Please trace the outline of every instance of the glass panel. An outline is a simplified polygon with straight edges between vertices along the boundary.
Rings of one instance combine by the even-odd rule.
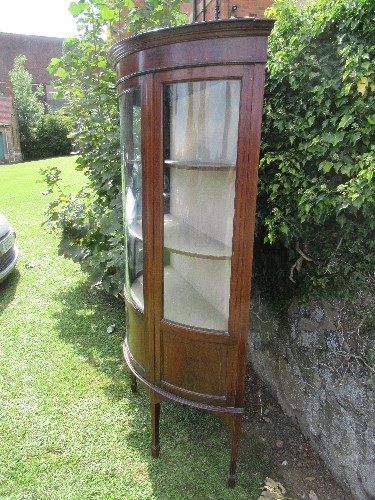
[[[164,318],[178,323],[201,328],[226,331],[228,327],[234,204],[240,90],[240,80],[214,80],[169,84],[164,87],[164,299]]]
[[[142,211],[142,177],[141,154],[141,122],[140,99],[140,90],[136,88],[127,92],[120,97],[120,115],[122,140],[121,144],[123,177],[123,198],[126,256],[126,267],[125,288],[127,293],[134,301],[139,308],[143,310],[144,306],[143,293],[143,254]]]

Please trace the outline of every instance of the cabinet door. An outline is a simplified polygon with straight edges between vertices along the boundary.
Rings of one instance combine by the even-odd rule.
[[[142,312],[144,308],[143,289],[143,239],[142,216],[142,175],[141,152],[141,124],[140,101],[140,90],[138,88],[129,90],[120,96],[120,111],[121,127],[123,131],[121,147],[122,155],[122,167],[124,171],[123,179],[124,207],[124,216],[126,259],[126,273],[125,290],[128,296]]]
[[[163,87],[164,127],[164,237],[163,241],[164,269],[163,277],[164,291],[164,319],[187,326],[206,330],[228,331],[235,187],[241,79],[203,79],[194,81],[166,83]]]
[[[141,126],[141,115],[140,88],[136,87],[125,91],[120,97],[121,143],[122,166],[124,170],[122,178],[124,226],[125,230],[125,293],[127,305],[126,319],[127,323],[127,334],[126,343],[128,354],[132,358],[131,362],[138,372],[144,374],[149,364],[147,347],[148,343],[144,324],[143,255],[142,189]]]

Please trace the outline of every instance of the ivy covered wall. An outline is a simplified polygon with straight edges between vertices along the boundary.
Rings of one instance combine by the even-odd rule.
[[[267,289],[273,280],[273,290],[301,298],[330,295],[352,297],[356,290],[374,288],[375,250],[375,189],[374,174],[375,76],[373,62],[375,58],[375,3],[371,0],[318,0],[301,9],[289,0],[276,0],[270,13],[278,19],[270,39],[268,67],[267,71],[258,204],[258,275]]]

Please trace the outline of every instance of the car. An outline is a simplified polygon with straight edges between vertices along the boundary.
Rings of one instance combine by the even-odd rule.
[[[4,214],[0,213],[0,282],[4,281],[7,276],[11,273],[15,266],[17,261],[18,255],[18,250],[17,246],[15,242],[16,238],[16,234],[14,230],[9,223]]]

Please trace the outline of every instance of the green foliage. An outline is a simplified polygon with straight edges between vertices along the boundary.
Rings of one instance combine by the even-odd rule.
[[[33,91],[32,82],[32,75],[26,70],[25,65],[27,59],[25,55],[20,55],[15,58],[13,68],[9,73],[13,91],[13,99],[15,111],[18,119],[20,135],[21,149],[25,159],[33,158],[33,145],[34,139],[33,135],[34,129],[44,113],[44,105],[39,99],[43,94],[43,90],[39,87]]]
[[[179,7],[180,9],[181,0],[166,0],[162,1],[158,0],[146,0],[142,9],[135,7],[130,10],[129,17],[127,20],[127,31],[134,33],[139,33],[147,31],[156,27],[168,27],[183,24],[186,22],[186,16],[180,12]]]
[[[59,197],[49,205],[49,220],[52,227],[61,227],[66,244],[65,253],[81,260],[84,269],[88,270],[93,281],[102,285],[107,291],[118,293],[122,289],[124,278],[124,252],[123,244],[120,155],[119,150],[119,116],[115,85],[115,72],[106,59],[107,50],[116,41],[114,37],[127,31],[135,32],[157,26],[180,23],[182,19],[176,0],[165,2],[158,0],[147,1],[143,8],[136,8],[131,0],[89,0],[70,3],[70,11],[77,19],[78,37],[65,40],[62,59],[52,59],[49,71],[57,77],[60,96],[68,101],[68,113],[74,120],[72,138],[79,153],[78,168],[87,176],[87,184],[74,198],[59,191]],[[121,14],[123,7],[130,11],[125,18]],[[49,181],[50,189],[59,183]]]
[[[300,10],[292,1],[276,0],[271,13],[278,19],[269,42],[269,58],[265,94],[264,123],[259,187],[257,233],[262,251],[256,266],[259,276],[265,270],[276,278],[275,286],[280,290],[302,297],[329,294],[347,297],[353,296],[356,290],[371,287],[370,275],[374,272],[375,228],[375,147],[373,143],[375,116],[375,75],[372,63],[375,57],[374,37],[375,33],[374,17],[375,5],[372,0],[319,0]]]
[[[34,133],[34,143],[33,148],[35,152],[33,156],[39,159],[68,155],[72,150],[72,143],[69,137],[71,129],[70,120],[60,112],[48,112],[47,114],[43,115],[36,125]]]

